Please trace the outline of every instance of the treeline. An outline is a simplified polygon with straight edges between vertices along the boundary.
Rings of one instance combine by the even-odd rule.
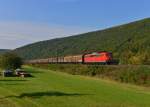
[[[3,54],[12,50],[7,49],[0,49],[0,54]]]
[[[73,64],[51,64],[47,65],[45,64],[41,65],[39,64],[35,64],[31,66],[48,69],[55,71],[65,72],[74,75],[83,75],[95,77],[99,78],[103,78],[118,81],[124,83],[129,83],[138,85],[147,86],[149,87],[150,85],[150,66],[144,66],[130,65],[110,66],[91,65],[87,65]]]
[[[60,56],[72,55],[81,54],[94,51],[108,51],[113,52],[115,58],[120,60],[121,65],[122,64],[150,64],[150,54],[149,56],[150,50],[150,17],[146,19],[134,22],[120,26],[115,27],[104,30],[92,32],[87,33],[79,35],[68,37],[57,39],[49,40],[36,43],[19,48],[15,50],[17,53],[25,59],[35,59]]]

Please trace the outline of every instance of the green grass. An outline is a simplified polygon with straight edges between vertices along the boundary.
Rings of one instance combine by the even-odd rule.
[[[88,77],[77,76],[69,75],[64,73],[49,71],[51,70],[45,70],[36,68],[28,67],[24,67],[27,71],[31,72],[34,77],[32,78],[4,78],[0,77],[0,107],[150,107],[150,89],[148,88],[141,87],[130,85],[117,83],[106,80],[102,80]]]

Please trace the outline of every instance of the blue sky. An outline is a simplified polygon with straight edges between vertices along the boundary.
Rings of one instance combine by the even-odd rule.
[[[137,20],[145,18],[150,17],[150,0],[0,0],[0,48],[9,48],[13,49],[29,43],[44,40],[61,37],[82,33],[90,31],[98,30],[110,27]]]

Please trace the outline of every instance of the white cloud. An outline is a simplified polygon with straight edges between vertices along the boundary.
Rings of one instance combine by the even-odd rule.
[[[85,32],[90,31],[90,28],[73,27],[71,26],[54,25],[42,24],[38,24],[26,22],[0,22],[0,49],[5,48],[13,49],[27,44],[39,41],[51,39],[56,38],[68,36],[77,34]]]

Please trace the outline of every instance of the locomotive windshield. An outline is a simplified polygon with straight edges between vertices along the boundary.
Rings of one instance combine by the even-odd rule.
[[[90,55],[97,56],[101,55],[100,54],[96,52],[94,52]]]

